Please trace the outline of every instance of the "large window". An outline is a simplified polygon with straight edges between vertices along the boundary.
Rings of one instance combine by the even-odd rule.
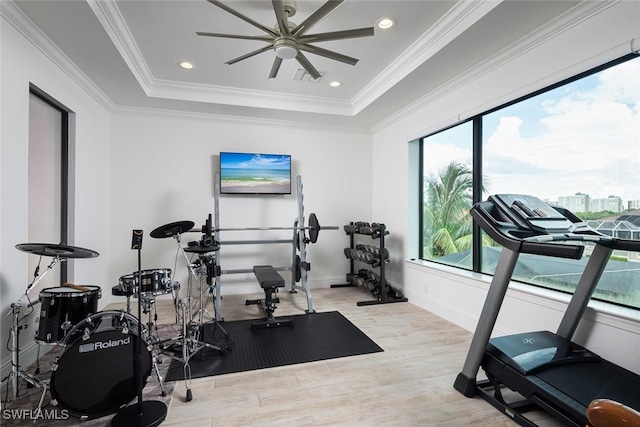
[[[422,258],[490,274],[494,271],[500,248],[477,229],[477,238],[471,240],[468,209],[472,203],[499,193],[530,194],[570,210],[603,233],[623,238],[640,239],[640,59],[636,56],[621,60],[473,118],[468,122],[421,139],[423,166]],[[520,256],[513,278],[518,281],[569,292],[574,290],[592,248],[587,246],[584,259],[576,261],[529,255]],[[638,253],[614,252],[593,297],[640,309],[640,257]],[[456,245],[440,245],[444,231],[450,232]],[[458,175],[456,185],[446,185],[448,175]],[[438,162],[429,159],[438,156]]]
[[[473,172],[472,163],[472,123],[468,122],[435,134],[424,140],[422,146],[422,176],[423,180],[422,227],[422,258],[457,266],[468,269],[472,268],[471,252],[472,242],[472,221],[468,212],[473,203],[472,194]]]

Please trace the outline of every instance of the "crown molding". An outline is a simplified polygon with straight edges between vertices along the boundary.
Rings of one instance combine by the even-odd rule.
[[[303,112],[350,116],[354,115],[350,102],[318,97],[312,97],[264,91],[250,90],[200,84],[195,84],[164,80],[155,80],[147,91],[147,95],[151,97],[239,106],[257,108],[262,108]]]
[[[91,9],[98,20],[143,90],[148,95],[149,88],[154,80],[153,75],[142,55],[125,21],[114,0],[86,0]]]
[[[142,107],[122,106],[115,109],[114,114],[136,114],[148,116],[158,116],[202,120],[210,121],[215,120],[226,123],[235,123],[242,125],[281,126],[310,129],[310,128],[320,130],[345,132],[371,135],[371,131],[368,126],[348,125],[340,125],[306,121],[267,118],[263,118],[252,116],[245,116],[185,111]]]
[[[275,92],[258,91],[201,84],[194,84],[171,81],[154,78],[152,72],[147,64],[114,0],[87,0],[89,5],[141,87],[147,96],[151,97],[229,105],[297,111],[348,116],[354,116],[353,107],[349,101],[339,101],[323,98],[283,94]]]
[[[113,111],[115,104],[81,69],[77,67],[65,53],[43,33],[41,29],[11,0],[2,0],[0,3],[0,14],[3,19],[14,28],[49,60],[76,83],[80,87],[108,111]]]
[[[373,127],[371,131],[376,132],[383,129],[404,117],[412,114],[425,106],[438,100],[452,93],[521,56],[598,14],[613,6],[623,0],[615,0],[611,1],[582,2],[562,15],[526,35],[467,71],[455,77],[407,106]],[[558,80],[569,77],[596,65],[592,64],[592,60],[588,64],[582,63],[563,71],[533,83],[520,90],[529,93],[549,85]],[[495,100],[489,105],[478,106],[458,115],[459,121],[494,107],[518,96],[510,94],[508,99],[500,98]],[[633,43],[624,45],[632,49]],[[598,59],[603,55],[597,55]]]
[[[355,114],[357,114],[377,99],[443,48],[475,23],[500,4],[504,0],[482,0],[480,1],[457,1],[449,11],[431,27],[399,57],[395,60],[360,92],[352,100]]]

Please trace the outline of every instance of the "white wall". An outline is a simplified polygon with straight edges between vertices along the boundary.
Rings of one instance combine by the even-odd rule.
[[[392,251],[398,262],[393,262],[387,270],[389,279],[402,288],[410,301],[470,330],[474,330],[488,286],[488,280],[478,275],[460,274],[450,269],[426,263],[401,262],[417,255],[417,230],[409,219],[413,213],[397,207],[410,206],[408,187],[415,184],[407,181],[408,157],[408,141],[453,124],[458,120],[508,101],[629,53],[632,39],[640,36],[640,2],[620,2],[595,15],[556,31],[554,36],[537,42],[521,50],[521,54],[499,63],[490,63],[485,73],[477,73],[475,79],[469,81],[468,76],[451,76],[451,85],[442,94],[399,114],[373,132],[373,171],[391,163],[394,169],[403,173],[373,175],[373,217],[378,221],[385,222],[391,231],[395,231]],[[640,372],[640,317],[637,312],[629,314],[636,320],[591,310],[577,332],[577,339],[604,356],[636,372]],[[512,290],[508,294],[495,331],[500,334],[539,329],[555,330],[565,306],[564,302],[529,294],[525,291]],[[471,75],[478,70],[468,70]]]
[[[172,221],[191,220],[200,226],[213,208],[213,178],[219,151],[285,152],[292,155],[295,174],[303,175],[306,213],[316,212],[322,225],[340,225],[353,220],[384,222],[391,233],[387,241],[393,260],[387,269],[389,279],[403,289],[411,301],[471,330],[474,326],[488,285],[486,278],[476,275],[466,276],[436,267],[403,261],[415,254],[416,235],[409,222],[408,160],[407,141],[455,122],[461,116],[465,117],[620,56],[638,32],[639,2],[620,2],[604,11],[559,33],[471,81],[465,81],[423,104],[402,112],[377,128],[372,136],[362,131],[166,112],[152,113],[122,109],[112,115],[74,80],[3,18],[1,32],[1,124],[0,288],[3,316],[12,302],[20,297],[32,272],[27,271],[27,255],[13,248],[27,237],[27,174],[28,86],[30,81],[76,112],[74,244],[101,252],[99,259],[75,261],[74,283],[102,285],[101,307],[113,299],[111,291],[119,277],[136,269],[136,256],[130,249],[132,228],[144,229],[143,268],[173,268],[176,244],[170,239],[150,239],[150,230]],[[638,322],[592,310],[577,336],[600,354],[639,372],[638,347]],[[290,226],[297,213],[294,195],[270,197],[240,196],[222,198],[220,210],[222,227]],[[545,327],[559,318],[564,302],[515,289],[510,292],[497,328],[501,333]],[[311,285],[322,286],[341,280],[349,265],[341,251],[348,241],[343,231],[323,231],[317,244],[310,247]],[[261,263],[288,263],[290,248],[272,246],[249,248],[245,246],[222,250],[222,268],[242,268]],[[258,290],[253,278],[225,279],[229,289]],[[241,234],[222,235],[222,240],[260,237]],[[7,339],[9,320],[0,325],[3,340]],[[2,358],[4,368],[9,357],[3,347]],[[22,337],[33,337],[33,324]],[[184,282],[184,265],[176,277]]]
[[[317,243],[308,247],[308,260],[312,263],[308,282],[313,286],[326,286],[337,281],[342,283],[349,265],[342,251],[349,241],[341,226],[353,220],[369,220],[371,203],[371,166],[370,133],[360,130],[259,120],[251,120],[161,112],[152,113],[127,110],[114,115],[112,155],[111,210],[112,259],[110,277],[114,285],[122,275],[132,273],[137,267],[137,256],[130,250],[132,229],[141,228],[145,232],[142,254],[142,269],[174,268],[177,245],[173,238],[155,239],[149,237],[150,231],[167,223],[190,220],[199,228],[214,209],[213,182],[214,173],[219,169],[219,151],[226,151],[292,154],[292,176],[302,175],[305,217],[314,211],[321,225],[340,225],[340,231],[322,230]],[[224,195],[220,197],[220,228],[261,227],[291,227],[298,216],[294,183],[291,196]],[[248,268],[261,264],[287,266],[291,265],[292,246],[284,244],[221,246],[219,264],[223,270]],[[222,275],[222,293],[260,291],[253,275]],[[218,235],[220,241],[255,239],[292,239],[292,230],[264,232],[227,231]],[[175,277],[184,289],[186,285],[186,261],[179,257]],[[201,239],[200,233],[189,233],[182,236],[183,247],[189,241]]]
[[[28,198],[27,193],[28,165],[28,139],[29,83],[33,84],[76,113],[75,146],[73,178],[74,186],[71,190],[76,200],[72,225],[75,238],[70,244],[91,249],[102,254],[99,258],[75,261],[69,268],[70,278],[76,283],[106,285],[109,279],[108,274],[110,237],[109,233],[110,205],[110,153],[111,125],[109,112],[39,50],[16,29],[13,21],[6,21],[4,13],[1,21],[1,134],[0,157],[1,161],[0,252],[0,288],[2,317],[10,310],[10,304],[21,297],[33,274],[27,267],[27,260],[30,255],[15,249],[16,244],[28,242]],[[29,326],[21,334],[21,348],[27,352],[33,348],[34,320],[40,312],[38,306],[26,322]],[[0,325],[3,343],[7,340],[12,317],[7,317]],[[3,344],[1,354],[4,369],[10,356]],[[36,302],[41,289],[36,285],[28,295]],[[41,274],[51,259],[45,259],[41,268]],[[26,357],[21,361],[27,364],[32,360]],[[58,275],[59,271],[57,267],[50,274]],[[40,212],[44,218],[48,212]],[[21,314],[26,314],[27,310],[23,308]]]

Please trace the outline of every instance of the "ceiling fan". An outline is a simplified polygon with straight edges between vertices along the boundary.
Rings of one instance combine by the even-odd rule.
[[[290,22],[289,18],[295,15],[297,6],[295,0],[271,0],[278,24],[272,28],[266,27],[217,0],[206,0],[212,4],[262,30],[267,35],[253,36],[238,35],[204,32],[195,32],[200,36],[255,40],[269,43],[268,45],[224,63],[230,65],[272,49],[275,51],[276,56],[268,78],[275,78],[284,59],[290,59],[295,58],[306,71],[315,79],[322,76],[301,51],[307,52],[352,65],[357,63],[358,59],[315,46],[310,43],[370,36],[374,35],[374,27],[313,34],[307,34],[308,30],[346,0],[330,0],[325,3],[300,24],[296,25]]]

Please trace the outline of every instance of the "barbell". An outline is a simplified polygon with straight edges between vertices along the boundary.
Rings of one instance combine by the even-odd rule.
[[[210,237],[214,232],[225,231],[253,231],[276,230],[309,230],[309,241],[316,244],[321,230],[339,230],[339,226],[321,226],[315,214],[312,213],[309,215],[308,226],[299,226],[296,224],[291,227],[243,227],[221,228],[213,228],[210,213],[205,223],[201,228],[193,228],[195,223],[191,221],[182,221],[166,224],[155,229],[149,235],[154,238],[164,238],[171,237],[188,232],[200,232]]]

